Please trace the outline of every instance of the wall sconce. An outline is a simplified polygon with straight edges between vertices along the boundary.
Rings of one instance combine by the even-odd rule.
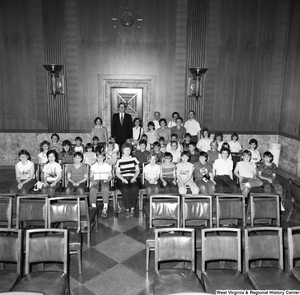
[[[49,82],[48,84],[49,94],[54,96],[55,99],[56,97],[56,95],[59,94],[64,94],[64,76],[59,73],[63,70],[63,65],[49,64],[51,65],[43,65],[43,66],[48,72]]]
[[[188,96],[191,97],[196,97],[196,99],[197,99],[202,96],[203,82],[202,78],[205,73],[206,73],[208,69],[207,68],[193,67],[194,68],[189,68],[188,88]]]

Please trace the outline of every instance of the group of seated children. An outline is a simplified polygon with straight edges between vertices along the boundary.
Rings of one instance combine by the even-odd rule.
[[[160,193],[173,193],[186,194],[188,187],[193,194],[213,195],[216,190],[221,193],[229,190],[233,193],[237,193],[241,190],[244,196],[247,197],[251,188],[263,186],[264,191],[268,193],[273,189],[282,199],[283,195],[282,187],[276,180],[276,166],[273,162],[273,155],[269,152],[264,152],[262,160],[257,149],[258,144],[256,139],[250,139],[249,148],[241,153],[242,161],[237,160],[235,164],[231,153],[241,152],[242,147],[238,140],[238,135],[234,132],[229,143],[223,142],[223,136],[221,132],[216,133],[214,139],[210,139],[210,131],[205,127],[203,131],[203,138],[197,143],[191,141],[191,135],[186,133],[183,141],[178,139],[177,134],[172,134],[170,142],[165,146],[164,138],[154,141],[151,146],[147,140],[149,136],[153,138],[154,125],[151,121],[148,125],[149,131],[141,137],[139,142],[134,144],[134,155],[140,166],[144,166],[145,185],[149,196]],[[113,176],[112,169],[116,164],[119,157],[119,147],[111,137],[105,145],[99,144],[99,138],[94,135],[92,143],[88,143],[84,146],[80,137],[76,137],[73,146],[67,138],[60,145],[58,133],[51,136],[52,142],[44,141],[40,144],[40,151],[38,155],[39,167],[37,174],[40,179],[42,193],[53,196],[60,183],[62,176],[62,164],[69,164],[66,171],[67,185],[66,194],[73,194],[75,190],[79,194],[84,194],[88,173],[87,165],[90,165],[90,202],[92,206],[96,206],[97,193],[100,185],[104,203],[102,217],[106,217],[107,213],[109,193],[109,184]],[[15,166],[17,182],[11,187],[10,192],[15,193],[26,193],[36,184],[34,166],[30,159],[30,154],[25,150],[20,150],[19,155],[19,161]]]

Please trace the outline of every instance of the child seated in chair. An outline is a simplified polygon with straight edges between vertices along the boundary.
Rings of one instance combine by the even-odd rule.
[[[161,152],[164,153],[166,152],[167,146],[165,143],[165,138],[161,136],[160,138],[159,136],[159,142],[161,146],[160,149]],[[168,144],[169,146],[169,143]]]
[[[137,158],[140,163],[140,165],[144,164],[149,162],[150,154],[151,154],[147,149],[146,151],[147,142],[145,140],[141,139],[139,142],[139,145],[140,149],[135,152],[135,157]]]
[[[153,151],[157,156],[157,162],[160,163],[161,163],[164,156],[164,153],[161,152],[160,149],[161,146],[159,142],[157,140],[155,143],[154,141],[153,147]]]
[[[112,179],[112,166],[107,163],[105,163],[106,155],[103,151],[102,153],[97,152],[96,157],[97,155],[97,162],[91,166],[90,174],[90,178],[91,184],[89,196],[90,198],[90,202],[92,207],[96,207],[97,195],[100,184],[101,184],[101,192],[103,200],[103,208],[101,216],[103,218],[107,218],[107,212],[109,200],[109,184]]]
[[[258,175],[259,179],[263,182],[264,191],[267,193],[271,193],[272,192],[272,188],[273,186],[275,192],[280,196],[281,202],[281,211],[285,211],[283,204],[283,191],[282,187],[276,179],[276,172],[277,168],[275,163],[273,163],[274,155],[270,152],[268,151],[263,154],[263,159],[261,160],[263,161],[258,164]]]
[[[142,134],[141,139],[142,140],[146,141],[146,150],[149,151],[151,150],[151,146],[149,142],[148,143],[148,138],[146,134]],[[136,150],[139,150],[140,148],[139,143],[136,148]]]
[[[191,137],[192,138],[190,133],[186,133],[184,137],[184,139],[182,143],[183,151],[188,151],[189,149],[189,145],[191,141]]]
[[[80,152],[75,152],[74,155],[73,159],[74,163],[68,166],[67,171],[67,175],[68,185],[66,189],[66,195],[69,195],[76,191],[78,195],[84,195],[84,190],[86,186],[86,182],[88,177],[88,173],[87,166],[81,162],[83,162],[83,154]]]
[[[43,172],[44,176],[43,177],[44,181],[42,189],[42,194],[46,194],[50,196],[51,197],[53,197],[55,192],[60,186],[62,171],[61,165],[58,162],[58,155],[56,151],[57,150],[49,150],[47,153],[48,162],[44,165]]]
[[[86,152],[84,154],[84,160],[83,162],[88,165],[90,166],[96,162],[96,153],[93,152],[93,148],[91,143],[87,143],[86,146]]]
[[[190,156],[189,152],[185,151],[181,154],[181,162],[176,165],[177,175],[177,181],[179,190],[179,194],[186,194],[187,192],[187,187],[191,188],[192,194],[198,194],[199,190],[198,186],[196,184],[193,180],[193,176],[194,166],[192,163],[188,162],[190,157]]]
[[[171,153],[167,152],[164,155],[163,161],[161,165],[161,170],[160,179],[162,188],[164,188],[164,192],[167,193],[178,193],[178,190],[176,178],[176,167],[174,163],[172,161],[173,157]]]
[[[200,152],[198,148],[196,147],[196,143],[194,142],[190,142],[189,145],[190,158],[189,162],[194,164],[198,162],[199,160]]]
[[[259,179],[257,177],[257,169],[256,165],[252,162],[251,161],[251,153],[249,150],[245,150],[242,155],[243,159],[243,161],[241,161],[237,162],[237,164],[235,168],[234,173],[239,180],[240,186],[241,189],[244,197],[247,198],[250,190],[253,187],[259,187],[263,185],[263,182]]]
[[[147,189],[148,198],[149,196],[158,194],[159,190],[159,185],[158,180],[160,179],[161,171],[161,166],[156,164],[157,160],[157,158],[156,154],[151,154],[149,158],[149,164],[148,164],[144,167],[144,171],[145,185]]]
[[[73,151],[71,142],[68,140],[64,140],[62,143],[62,151],[58,154],[58,158],[59,164],[63,165],[64,164],[72,164],[73,162]]]
[[[236,193],[240,190],[239,189],[236,183],[233,179],[232,171],[233,169],[233,161],[229,158],[230,154],[230,150],[226,147],[221,149],[221,158],[216,160],[215,161],[213,165],[213,177],[212,181],[216,181],[216,188],[218,192],[223,193],[227,187],[230,189],[232,193]]]
[[[206,161],[208,160],[208,156],[206,152],[202,151],[201,150],[198,161],[194,164],[194,176],[195,182],[200,189],[202,195],[213,195],[215,190],[215,183],[212,179],[212,166]]]
[[[119,157],[119,152],[117,152],[115,148],[115,144],[114,141],[110,141],[112,140],[108,141],[105,148],[105,152],[106,156],[105,163],[107,163],[113,166],[115,165]],[[100,151],[99,153],[101,153]]]
[[[74,152],[81,152],[83,154],[85,150],[85,147],[83,143],[82,143],[83,141],[81,137],[77,136],[75,139],[75,145],[73,145]]]
[[[19,161],[15,166],[16,181],[10,189],[9,193],[14,193],[14,194],[18,193],[25,194],[32,188],[33,188],[35,182],[34,175],[34,164],[35,163],[31,162],[31,158],[29,152],[25,150],[21,150],[18,155],[19,157]]]
[[[172,162],[175,163],[175,164],[180,162],[181,160],[181,153],[182,152],[178,151],[178,142],[173,140],[169,143],[171,144],[171,148],[170,153],[172,154],[173,158]]]
[[[47,152],[48,152],[50,147],[50,143],[49,142],[45,140],[46,141],[42,141],[40,145],[40,152],[38,155],[38,168],[36,173],[37,179],[38,180],[43,181],[43,175],[42,171],[44,166],[47,162],[48,160],[47,156]]]
[[[208,160],[207,162],[212,165],[214,164],[215,160],[219,158],[218,142],[214,140],[210,144],[210,151],[209,149],[207,153],[208,155]]]
[[[181,153],[183,150],[183,148],[179,139],[178,140],[178,136],[175,132],[174,134],[171,134],[171,141],[177,141],[178,143],[178,145],[177,150]],[[171,152],[171,142],[169,142],[166,147],[166,151],[169,152]]]
[[[258,145],[258,141],[256,139],[252,138],[251,140],[250,138],[249,145],[249,151],[250,151],[252,155],[251,160],[251,162],[256,163],[260,162],[261,160],[261,156],[258,150],[257,149]]]

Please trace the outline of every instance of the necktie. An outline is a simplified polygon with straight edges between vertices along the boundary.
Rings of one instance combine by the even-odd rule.
[[[123,125],[124,118],[124,114],[122,112],[121,117],[121,125]]]

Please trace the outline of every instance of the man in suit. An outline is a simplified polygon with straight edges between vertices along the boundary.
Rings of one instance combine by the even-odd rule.
[[[126,107],[125,103],[121,102],[118,106],[119,112],[114,114],[113,115],[112,125],[111,132],[112,137],[116,137],[116,143],[120,145],[120,150],[122,145],[128,138],[132,138],[132,132],[133,128],[131,115],[125,113],[126,109]]]

